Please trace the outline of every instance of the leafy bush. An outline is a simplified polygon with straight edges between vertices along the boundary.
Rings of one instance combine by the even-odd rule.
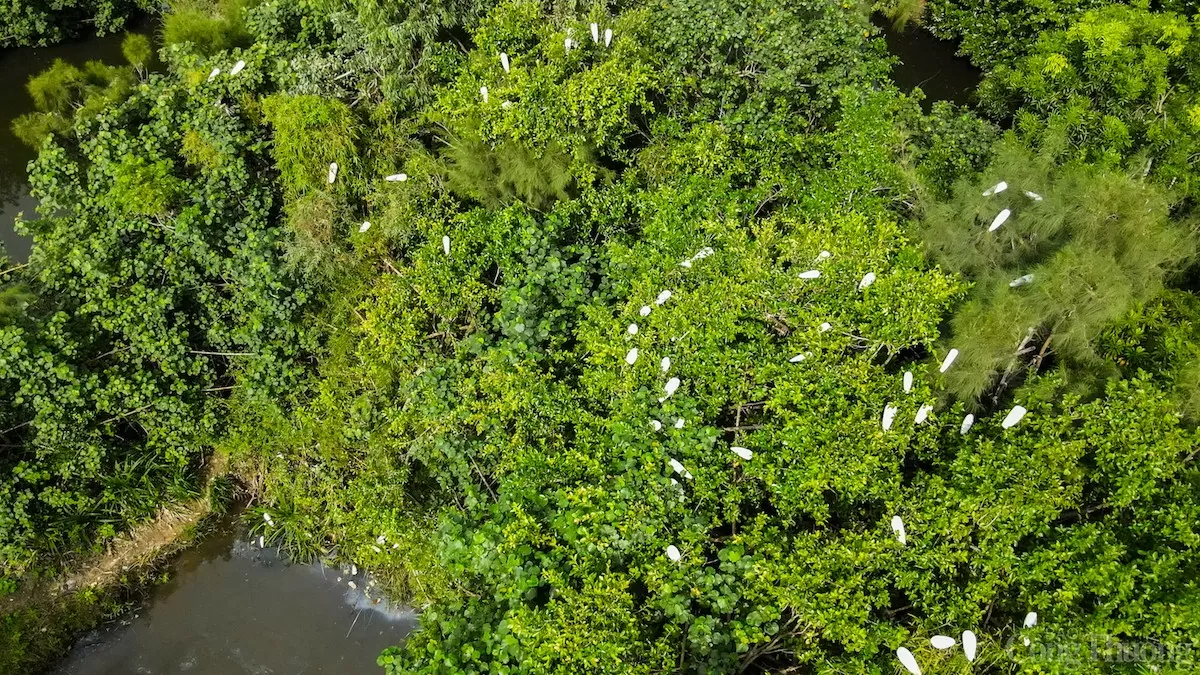
[[[101,35],[115,32],[122,29],[131,15],[154,10],[159,4],[151,0],[10,0],[0,6],[0,47],[25,46],[45,46],[92,32]]]

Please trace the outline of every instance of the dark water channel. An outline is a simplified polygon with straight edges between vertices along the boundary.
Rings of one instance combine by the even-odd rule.
[[[178,556],[171,566],[169,582],[154,589],[141,608],[119,624],[84,637],[55,672],[59,675],[243,675],[292,675],[380,673],[375,661],[384,648],[401,643],[415,624],[415,616],[408,608],[393,607],[385,600],[377,604],[375,594],[362,594],[369,581],[361,570],[354,578],[341,570],[321,565],[288,565],[272,548],[264,550],[236,535],[229,522],[220,531]],[[351,590],[347,582],[353,579],[360,590]]]
[[[984,74],[965,58],[957,55],[957,44],[940,40],[918,26],[912,25],[903,30],[895,30],[886,19],[876,16],[874,22],[881,30],[889,52],[900,60],[892,72],[892,79],[902,91],[909,92],[919,87],[926,96],[921,106],[928,112],[933,102],[948,101],[964,105],[973,103],[973,95]]]

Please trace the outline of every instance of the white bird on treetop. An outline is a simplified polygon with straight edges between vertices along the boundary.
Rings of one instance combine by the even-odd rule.
[[[610,46],[613,38],[613,32],[611,28],[605,30],[604,38],[605,46],[608,47]]]
[[[669,559],[674,562],[679,562],[681,559],[681,554],[677,547],[673,545],[669,545],[666,549],[666,554]]]
[[[968,661],[973,662],[976,655],[976,648],[977,644],[975,634],[969,630],[965,630],[962,635],[962,644]]]
[[[448,255],[450,254],[450,238],[445,235],[442,238],[442,246],[445,254]]]
[[[403,173],[398,173],[396,174],[392,174],[385,177],[385,181],[392,182],[404,182],[408,180],[407,174]]]
[[[663,290],[658,295],[655,302],[656,305],[663,305],[666,301],[672,297],[672,292],[668,290]]]
[[[668,371],[671,365],[671,359],[668,357],[663,357],[660,363],[660,368],[664,373]]]
[[[634,335],[638,333],[639,329],[636,323],[632,323],[627,326],[627,331],[630,335]]]
[[[590,30],[594,43],[598,44],[600,40],[598,24],[596,23],[590,23]]]
[[[1013,280],[1009,283],[1009,287],[1012,288],[1023,286],[1028,284],[1033,281],[1035,275],[1031,274],[1027,274]]]
[[[792,363],[798,363],[802,362],[808,358],[812,354],[807,352],[792,357],[792,358],[788,360]]]
[[[1042,195],[1031,191],[1025,191],[1024,194],[1031,199],[1035,201],[1042,201],[1043,199]]]
[[[632,347],[627,353],[624,360],[629,365],[634,365],[638,358],[639,351],[637,347]]]
[[[360,226],[359,233],[365,233],[371,227],[371,223],[368,221],[364,221]]]
[[[666,384],[664,388],[665,389],[666,397],[669,397],[673,395],[680,385],[680,381],[678,377],[672,377]]]
[[[506,52],[502,52],[500,55],[501,64],[505,73],[510,73],[510,66],[509,57]]]
[[[913,655],[906,647],[899,647],[896,652],[898,659],[905,668],[913,675],[922,675],[922,672]]]
[[[639,311],[639,314],[644,317],[649,315],[653,309],[649,306],[642,306]]]
[[[914,423],[918,425],[923,424],[927,419],[929,414],[933,409],[933,405],[924,404],[920,406],[915,418]]]
[[[748,461],[752,459],[754,453],[749,449],[742,447],[736,446],[732,446],[730,450],[744,460]]]
[[[942,650],[951,648],[957,644],[956,640],[952,637],[940,635],[934,635],[930,641],[932,646],[937,649]]]
[[[489,102],[489,94],[487,86],[480,86],[480,92],[482,99],[485,104]]]
[[[832,254],[827,250],[822,250],[818,255],[816,259],[818,261],[822,261],[828,259]]]
[[[338,173],[338,164],[334,162],[329,165],[327,177],[327,183],[332,184],[336,180]]]
[[[944,373],[949,369],[959,355],[959,350],[952,348],[947,354],[940,367],[939,372]]]
[[[890,525],[897,539],[902,545],[906,545],[907,538],[905,526],[902,519],[898,514],[892,517]]]
[[[684,418],[678,418],[674,424],[674,429],[681,429],[685,426],[685,422]]]
[[[1011,409],[1002,422],[1002,429],[1008,429],[1014,426],[1021,421],[1028,411],[1018,404]],[[1036,622],[1036,614],[1034,614],[1034,619]]]
[[[960,430],[960,434],[964,435],[970,430],[973,425],[974,421],[974,414],[967,414],[964,418],[961,425]]]
[[[885,432],[891,429],[897,410],[896,407],[886,404],[884,410],[882,420],[882,427]]]
[[[873,272],[869,272],[863,277],[858,286],[858,290],[863,290],[872,285],[876,279],[876,274]]]
[[[662,425],[660,421],[656,420],[651,420],[651,424],[652,428],[656,431],[660,431],[662,429]]]
[[[669,464],[676,473],[687,479],[691,479],[693,477],[688,470],[678,461],[673,458],[669,460]]]
[[[1030,628],[1036,626],[1038,620],[1038,616],[1036,612],[1029,612],[1026,616],[1023,623],[1023,627]]]
[[[689,259],[679,263],[679,265],[686,268],[690,268],[694,262],[712,255],[715,251],[710,247],[704,247]]]
[[[819,332],[827,332],[832,328],[831,324],[827,322],[823,322],[819,327]]]
[[[220,74],[221,71],[219,67],[212,69],[208,78],[209,81],[213,80],[216,76]]]
[[[821,275],[821,271],[813,269],[803,272],[799,276],[799,278],[804,279],[818,279]]]
[[[1003,225],[1007,221],[1011,214],[1011,210],[1006,208],[1001,211],[993,220],[989,227],[989,232],[994,231]]]
[[[238,60],[235,64],[231,69],[229,75],[236,75],[242,71],[246,65],[246,62],[243,60]]]
[[[913,375],[911,371],[905,371],[903,378],[903,389],[905,393],[909,393],[911,391],[913,384]]]
[[[983,192],[981,196],[988,197],[1003,192],[1008,188],[1008,184],[1004,181],[1001,181]]]

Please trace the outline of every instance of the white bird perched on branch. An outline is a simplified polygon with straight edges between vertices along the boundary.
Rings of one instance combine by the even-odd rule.
[[[831,257],[833,255],[827,250],[822,250],[816,258],[816,261],[823,261]]]
[[[943,650],[952,648],[957,644],[956,640],[952,637],[940,635],[934,635],[930,641],[932,646],[936,649]]]
[[[737,455],[744,460],[748,461],[752,459],[753,453],[751,450],[744,447],[737,446],[733,446],[730,448],[733,453]]]
[[[858,285],[858,290],[862,291],[869,287],[875,282],[876,278],[876,274],[873,272],[869,272],[863,277]]]
[[[450,255],[450,238],[445,235],[442,238],[442,245],[445,255]]]
[[[989,197],[1002,192],[1008,188],[1008,184],[1004,181],[1001,181],[983,192],[981,196]]]
[[[610,46],[613,38],[613,32],[611,28],[605,29],[604,40],[605,46],[608,47]]]
[[[634,335],[638,333],[639,329],[636,323],[632,323],[627,326],[627,331],[630,335]]]
[[[792,358],[788,360],[792,363],[799,363],[805,361],[811,354],[810,352],[806,352],[792,357]]]
[[[1025,191],[1024,194],[1029,198],[1035,201],[1041,202],[1043,199],[1042,195],[1031,191]]]
[[[689,259],[679,263],[679,266],[687,268],[691,268],[693,263],[709,256],[713,254],[715,250],[710,247],[704,247]]]
[[[922,675],[922,672],[911,651],[904,647],[899,647],[896,652],[898,659],[905,668],[912,675]]]
[[[662,423],[657,420],[651,420],[651,425],[655,432],[661,431],[662,427]]]
[[[989,232],[995,231],[1005,223],[1011,215],[1011,210],[1006,208],[999,212],[999,213],[993,220],[989,227]]]
[[[821,271],[814,269],[800,273],[799,278],[804,279],[818,279],[821,275]]]
[[[327,183],[332,184],[336,180],[338,173],[338,165],[335,161],[329,165],[327,176]]]
[[[828,331],[832,328],[831,324],[827,322],[823,322],[819,327],[819,332],[823,333]]]
[[[1026,285],[1032,282],[1034,278],[1034,274],[1027,274],[1012,280],[1009,284],[1009,288],[1014,288]]]
[[[1002,429],[1008,429],[1014,426],[1021,421],[1028,411],[1018,404],[1011,409],[1002,422]],[[1036,622],[1036,613],[1034,616]]]
[[[680,385],[680,379],[677,377],[672,377],[666,384],[664,388],[667,398],[673,395]]]
[[[677,547],[673,545],[669,545],[666,549],[666,554],[669,559],[674,562],[679,562],[681,559],[681,554]]]
[[[221,71],[219,67],[215,67],[209,74],[208,79],[210,81],[220,74]]]
[[[672,296],[672,292],[668,290],[662,290],[658,295],[655,301],[655,305],[662,305],[669,300]]]
[[[489,91],[487,86],[480,86],[480,94],[482,99],[485,104],[489,102]]]
[[[959,350],[952,348],[947,354],[940,367],[939,372],[944,373],[949,369],[959,355]]]
[[[674,429],[682,429],[685,425],[685,418],[678,418],[674,424]]]
[[[509,57],[506,52],[500,52],[500,59],[502,67],[505,73],[510,73],[510,64]]]
[[[911,390],[913,385],[913,375],[911,371],[905,371],[903,378],[903,391],[908,394]]]
[[[236,75],[242,71],[246,65],[246,62],[243,60],[238,60],[231,69],[229,73],[231,76]]]
[[[907,539],[905,526],[902,519],[898,514],[892,517],[890,525],[897,539],[902,545],[906,545]]]
[[[599,28],[597,23],[590,23],[590,30],[594,43],[598,44],[600,40],[599,33]]]
[[[660,363],[660,367],[662,372],[668,372],[671,365],[671,361],[670,357],[663,357]]]
[[[898,409],[890,404],[886,404],[884,410],[882,420],[882,427],[885,432],[891,429],[891,427]]]
[[[368,221],[364,221],[360,226],[358,232],[360,233],[364,233],[369,230],[372,224]]]
[[[651,313],[652,309],[650,306],[642,306],[639,311],[640,316],[647,316]]]
[[[933,409],[932,405],[924,404],[919,407],[914,422],[917,425],[923,424],[927,419],[929,414]]]
[[[970,430],[974,423],[974,419],[975,419],[973,414],[968,413],[964,418],[960,427],[960,435],[964,435]]]
[[[1038,620],[1038,616],[1036,612],[1029,612],[1024,619],[1023,624],[1023,628],[1031,628],[1037,625]]]
[[[390,182],[404,182],[408,180],[407,174],[403,173],[398,173],[396,174],[392,174],[385,177],[385,181]]]
[[[686,479],[691,479],[692,475],[682,464],[674,459],[672,457],[669,461],[670,465],[675,472]]]
[[[965,655],[969,662],[973,662],[976,655],[976,649],[977,643],[975,634],[971,630],[967,630],[962,633],[962,643]]]
[[[632,347],[627,353],[624,360],[629,365],[634,365],[638,358],[639,352],[638,347]]]

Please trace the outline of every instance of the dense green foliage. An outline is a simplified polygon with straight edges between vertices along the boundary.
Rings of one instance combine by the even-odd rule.
[[[0,5],[0,48],[22,45],[35,45],[44,46],[90,33],[103,34],[115,32],[123,28],[131,15],[152,10],[160,4],[152,0],[4,0]]]
[[[0,467],[0,569],[11,586],[195,489],[195,470],[215,447],[257,497],[247,516],[253,533],[301,558],[328,556],[372,570],[389,591],[425,608],[417,634],[379,658],[387,673],[894,672],[897,647],[910,648],[927,672],[1136,672],[1137,665],[1047,657],[1048,649],[1097,637],[1178,646],[1200,633],[1200,478],[1193,461],[1200,443],[1200,307],[1195,296],[1190,22],[1165,10],[1023,3],[1004,26],[949,15],[984,3],[930,2],[931,25],[953,28],[975,58],[1001,37],[978,111],[938,102],[927,115],[886,79],[891,62],[859,4],[835,0],[570,3],[445,1],[414,6],[365,0],[176,2],[163,20],[165,74],[144,76],[145,45],[129,44],[129,87],[91,109],[80,75],[57,66],[30,87],[55,124],[32,171],[44,218],[24,225],[37,240],[30,266],[3,276],[0,422],[8,429]],[[979,634],[979,658],[930,646],[930,636]],[[1018,424],[1001,423],[1016,405],[1029,412]],[[1180,673],[1194,663],[1155,664]]]

